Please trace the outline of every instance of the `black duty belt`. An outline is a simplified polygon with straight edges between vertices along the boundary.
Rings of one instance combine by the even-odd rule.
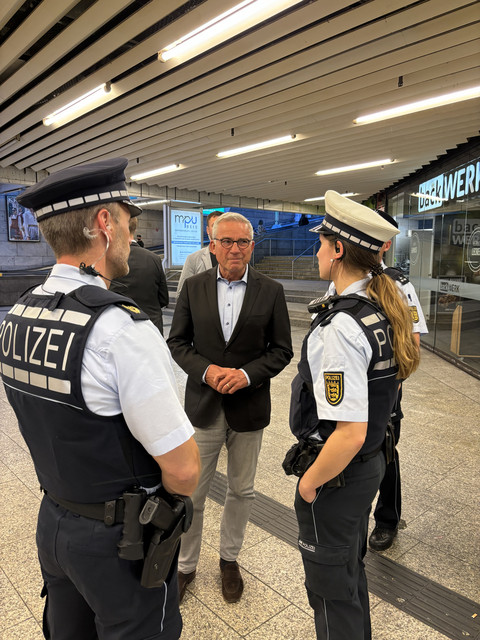
[[[357,455],[351,460],[350,465],[351,463],[360,462],[365,462],[374,457],[382,450],[383,446],[383,444],[380,446],[375,450],[371,452],[365,454],[361,454]]]
[[[122,497],[117,499],[101,503],[77,503],[58,498],[45,490],[42,491],[54,502],[75,514],[92,519],[103,521],[108,526],[124,522],[124,501]]]

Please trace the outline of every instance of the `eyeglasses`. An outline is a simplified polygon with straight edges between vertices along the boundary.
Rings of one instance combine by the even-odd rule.
[[[252,241],[253,240],[243,238],[236,240],[229,238],[224,238],[220,239],[215,237],[214,240],[219,241],[223,248],[227,249],[231,249],[236,242],[238,248],[243,250],[248,248]]]

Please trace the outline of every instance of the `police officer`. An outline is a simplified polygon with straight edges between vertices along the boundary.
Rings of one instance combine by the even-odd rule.
[[[391,546],[398,532],[398,527],[401,516],[401,483],[399,457],[396,447],[399,441],[401,421],[403,414],[401,410],[402,387],[400,382],[396,401],[390,418],[395,447],[392,459],[386,467],[385,473],[379,488],[379,493],[374,513],[375,526],[368,540],[369,546],[376,551],[384,551]],[[383,244],[379,253],[383,270],[396,284],[406,301],[411,314],[413,334],[418,348],[420,344],[420,334],[426,334],[428,331],[423,313],[413,285],[400,269],[386,266],[383,260],[385,253],[391,248],[392,240],[388,240]],[[380,210],[376,212],[385,220],[398,229],[398,224],[392,216]],[[333,281],[328,288],[328,296],[336,293]]]
[[[129,219],[142,213],[127,197],[124,171],[128,160],[119,158],[61,170],[23,192],[17,199],[24,206],[34,210],[42,232],[58,260],[44,283],[21,297],[0,326],[0,365],[7,396],[16,413],[22,433],[31,452],[37,475],[45,494],[40,507],[37,530],[37,542],[46,599],[44,618],[44,636],[53,640],[103,640],[178,639],[182,625],[178,605],[176,559],[172,564],[164,585],[152,589],[141,586],[142,561],[119,557],[128,505],[125,491],[142,495],[163,485],[163,491],[189,496],[198,482],[199,460],[192,427],[179,402],[168,349],[159,332],[131,300],[107,290],[111,280],[128,273]]]
[[[401,516],[401,478],[398,452],[396,448],[400,435],[401,420],[403,416],[401,405],[402,389],[400,385],[396,403],[392,413],[391,420],[395,444],[394,456],[391,462],[387,465],[384,477],[380,485],[378,498],[374,512],[375,526],[368,540],[370,548],[377,551],[384,551],[391,546],[398,532],[398,527]],[[390,249],[393,241],[389,240],[382,247],[380,255],[385,273],[394,280],[406,299],[411,314],[413,329],[413,334],[418,347],[420,343],[420,335],[428,333],[428,331],[423,312],[413,285],[400,269],[393,267],[387,267],[383,261],[384,254]],[[393,217],[382,211],[378,211],[379,215],[392,224],[398,229],[398,224]]]
[[[326,218],[314,231],[320,233],[321,245],[318,254],[320,279],[333,280],[337,295],[314,303],[311,309],[317,314],[304,341],[297,375],[292,384],[290,427],[299,440],[298,448],[317,448],[312,464],[296,471],[301,477],[297,486],[295,506],[299,527],[299,546],[305,569],[307,595],[314,611],[317,638],[327,640],[368,640],[371,636],[368,594],[363,560],[366,550],[369,511],[385,469],[385,458],[382,449],[387,424],[396,396],[399,378],[406,378],[418,365],[418,350],[413,338],[409,313],[393,281],[384,274],[379,255],[382,245],[396,233],[395,228],[371,210],[332,191],[327,191],[325,198]]]

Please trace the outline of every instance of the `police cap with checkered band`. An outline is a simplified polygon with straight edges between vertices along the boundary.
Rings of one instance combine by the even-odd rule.
[[[310,231],[326,235],[336,235],[343,240],[372,252],[379,252],[382,248],[383,244],[400,232],[395,226],[383,218],[375,211],[346,197],[341,195],[329,189],[325,194],[325,205],[326,215],[321,224],[311,229]]]
[[[124,204],[129,210],[132,217],[138,216],[143,210],[130,200],[126,188],[124,171],[128,163],[127,158],[112,158],[93,163],[73,166],[54,173],[38,183],[28,188],[16,198],[19,204],[34,211],[38,221],[73,210],[110,202],[119,202]]]

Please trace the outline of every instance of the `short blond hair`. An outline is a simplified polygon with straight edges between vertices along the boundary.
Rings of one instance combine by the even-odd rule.
[[[94,236],[89,237],[85,234],[84,229],[91,230],[98,212],[106,208],[110,213],[114,222],[118,222],[120,211],[120,204],[116,202],[109,202],[85,208],[72,210],[64,213],[52,216],[39,222],[39,227],[45,239],[52,249],[57,259],[64,255],[78,255],[90,249]]]

